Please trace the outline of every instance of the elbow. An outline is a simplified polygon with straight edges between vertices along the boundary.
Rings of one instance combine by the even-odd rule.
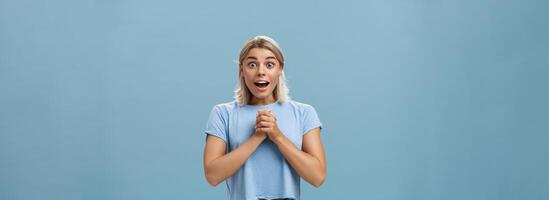
[[[210,168],[209,170],[207,166],[205,166],[204,171],[206,180],[208,183],[210,185],[215,187],[216,186],[220,183],[223,181],[214,173],[213,173],[211,169]]]
[[[221,183],[221,181],[213,175],[210,173],[206,173],[205,176],[208,183],[210,185],[215,187],[216,186],[220,183]]]
[[[207,177],[207,181],[209,185],[214,187],[218,185],[220,182],[220,181],[209,179]]]
[[[326,177],[326,173],[324,172],[318,177],[319,178],[311,183],[314,187],[319,188],[324,182]]]

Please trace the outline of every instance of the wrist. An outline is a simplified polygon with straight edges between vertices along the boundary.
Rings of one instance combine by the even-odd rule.
[[[266,139],[267,135],[263,133],[256,133],[252,136],[255,137],[258,139],[262,140]]]
[[[281,143],[284,138],[284,135],[280,132],[278,132],[278,133],[273,136],[275,137],[272,137],[272,141],[276,144],[277,144]]]

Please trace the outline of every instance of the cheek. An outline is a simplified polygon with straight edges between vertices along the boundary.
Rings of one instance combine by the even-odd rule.
[[[244,78],[244,81],[247,87],[249,88],[253,86],[254,84],[250,81],[249,80],[249,79]]]
[[[275,73],[271,76],[270,80],[271,78],[271,82],[275,83],[274,85],[278,84],[281,73]]]
[[[252,79],[253,81],[253,77],[251,77],[249,73],[247,73],[244,71],[241,76],[242,76],[242,77],[246,83],[249,83]]]

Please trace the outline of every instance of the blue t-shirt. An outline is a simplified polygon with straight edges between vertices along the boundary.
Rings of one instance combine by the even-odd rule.
[[[221,138],[227,145],[227,152],[234,150],[246,141],[255,133],[255,129],[256,115],[258,110],[272,110],[273,114],[277,117],[277,125],[281,132],[301,150],[302,144],[302,136],[313,128],[321,128],[321,123],[314,108],[309,105],[290,100],[285,103],[275,103],[267,105],[240,105],[235,101],[214,106],[210,114],[205,133]],[[285,198],[296,199],[300,199],[300,177],[287,161],[274,143],[267,138],[260,145],[236,173],[225,181],[227,186],[227,193],[230,200],[255,200],[259,198],[266,199]]]

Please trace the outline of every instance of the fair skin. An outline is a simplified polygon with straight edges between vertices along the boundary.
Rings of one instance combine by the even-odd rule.
[[[326,176],[326,161],[325,154],[321,140],[319,128],[312,129],[303,136],[302,148],[300,149],[281,132],[277,125],[277,117],[269,110],[262,110],[257,112],[255,133],[246,141],[237,148],[227,153],[225,141],[215,136],[208,135],[204,152],[204,165],[205,175],[208,183],[214,186],[220,183],[230,177],[240,169],[240,168],[265,139],[269,139],[275,144],[288,162],[304,180],[316,187],[320,187],[324,181]],[[278,78],[283,70],[283,66],[279,62],[270,50],[262,48],[254,48],[250,50],[241,67],[241,72],[246,84],[253,96],[249,104],[258,105],[266,105],[276,102],[273,92],[278,82]],[[268,81],[268,85],[264,87],[259,87],[257,83],[263,83]]]

